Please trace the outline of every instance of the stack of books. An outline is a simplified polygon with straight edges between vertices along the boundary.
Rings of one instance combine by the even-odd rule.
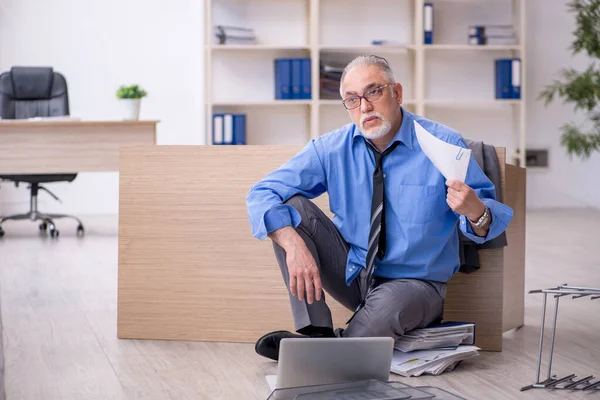
[[[340,99],[340,82],[344,67],[339,66],[330,64],[321,63],[320,68],[320,77],[319,81],[320,87],[320,99]]]
[[[390,372],[407,377],[425,374],[438,375],[444,372],[453,370],[459,363],[468,358],[478,355],[479,348],[475,346],[475,327],[474,323],[452,322],[447,322],[408,332],[395,343],[391,368]]]
[[[468,32],[468,44],[473,45],[515,45],[518,41],[515,29],[514,29],[513,25],[470,25]]]
[[[230,26],[216,25],[214,28],[214,34],[218,44],[222,45],[227,44],[256,44],[256,37],[253,29],[249,28],[242,27]]]

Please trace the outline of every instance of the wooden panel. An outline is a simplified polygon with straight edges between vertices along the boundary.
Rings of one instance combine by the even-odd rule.
[[[221,341],[253,341],[267,331],[278,329],[294,329],[287,292],[274,256],[270,240],[260,241],[251,236],[245,201],[250,186],[290,158],[298,151],[298,147],[253,147],[160,146],[156,148],[124,148],[120,176],[118,337],[123,338],[146,338]],[[340,327],[350,313],[328,298],[335,322]]]
[[[471,321],[476,324],[476,345],[485,350],[496,351],[502,351],[503,288],[503,271],[504,249],[487,249],[479,251],[479,255],[481,268],[477,272],[470,274],[457,273],[449,282],[444,312],[445,320]]]
[[[124,145],[135,145],[156,144],[156,121],[122,121],[88,122],[67,121],[45,122],[17,121],[9,122],[3,120],[0,124],[0,174],[59,173],[119,171],[119,148]]]
[[[514,210],[514,216],[507,229],[507,237],[508,245],[505,249],[504,276],[504,285],[505,289],[504,304],[503,331],[521,327],[524,323],[525,283],[526,214],[526,169],[508,164],[506,168],[506,174],[509,185],[504,187],[504,202]]]
[[[481,268],[475,273],[469,274],[458,273],[449,281],[444,313],[444,318],[448,320],[467,320],[476,323],[476,344],[483,349],[493,351],[502,351],[503,295],[504,286],[503,282],[504,249],[487,249],[479,251],[479,256]],[[502,187],[506,186],[505,164],[506,156],[506,148],[495,148],[500,168],[500,178]]]
[[[259,241],[251,236],[245,201],[250,186],[293,156],[301,148],[284,146],[234,146],[230,147],[182,146],[161,146],[157,147],[127,147],[122,150],[120,181],[118,318],[118,337],[123,338],[202,340],[211,341],[253,341],[269,330],[293,328],[288,296],[269,240]],[[503,249],[481,251],[482,268],[474,275],[459,274],[450,281],[446,310],[446,318],[474,320],[478,325],[478,345],[487,350],[501,350],[503,307]],[[329,298],[336,326],[344,326],[350,312]],[[322,209],[327,210],[327,197],[323,196],[315,201]],[[502,164],[505,156],[504,149],[499,149],[498,155]]]

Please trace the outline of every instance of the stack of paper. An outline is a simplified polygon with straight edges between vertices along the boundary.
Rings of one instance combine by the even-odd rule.
[[[460,345],[456,349],[446,350],[421,350],[410,352],[402,352],[398,350],[394,350],[390,372],[406,377],[417,376],[424,374],[438,375],[445,371],[454,369],[457,364],[463,360],[478,355],[479,348],[475,346],[465,345]]]
[[[412,330],[398,339],[395,344],[395,349],[405,352],[417,350],[459,346],[460,344],[470,345],[475,343],[475,326],[473,323],[451,322],[446,322],[441,324],[432,326],[425,328]]]

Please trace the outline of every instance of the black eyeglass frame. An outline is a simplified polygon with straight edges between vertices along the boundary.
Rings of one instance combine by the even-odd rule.
[[[354,95],[348,98],[343,100],[342,103],[347,110],[351,110],[360,107],[363,98],[366,101],[371,103],[376,101],[383,97],[383,89],[391,85],[389,84],[384,84],[386,85],[379,86],[375,88],[368,89],[367,92],[376,91],[378,91],[378,95],[376,98],[368,99],[366,94],[364,92],[362,96],[356,95]],[[354,98],[358,98],[359,100],[358,104],[354,107],[349,108],[346,104],[346,100],[347,101],[351,99],[356,99]]]

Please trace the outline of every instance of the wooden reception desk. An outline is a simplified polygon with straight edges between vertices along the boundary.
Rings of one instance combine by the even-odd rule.
[[[158,121],[89,121],[67,120],[0,120],[0,174],[23,174],[119,171],[119,150],[122,145],[152,145],[156,143],[156,125]]]
[[[119,228],[118,315],[118,338],[252,342],[268,331],[293,328],[288,296],[269,240],[259,241],[251,235],[245,200],[250,186],[293,156],[300,148],[288,146],[148,146],[123,148],[121,158]],[[477,324],[477,345],[486,350],[502,350],[502,332],[522,325],[524,317],[525,231],[525,169],[505,164],[505,150],[500,147],[497,151],[500,161],[504,200],[516,213],[507,231],[508,247],[480,251],[481,270],[469,275],[459,273],[450,281],[445,308],[445,319],[473,321]],[[342,327],[351,313],[327,296],[336,327]],[[322,209],[328,210],[327,195],[315,200]]]

